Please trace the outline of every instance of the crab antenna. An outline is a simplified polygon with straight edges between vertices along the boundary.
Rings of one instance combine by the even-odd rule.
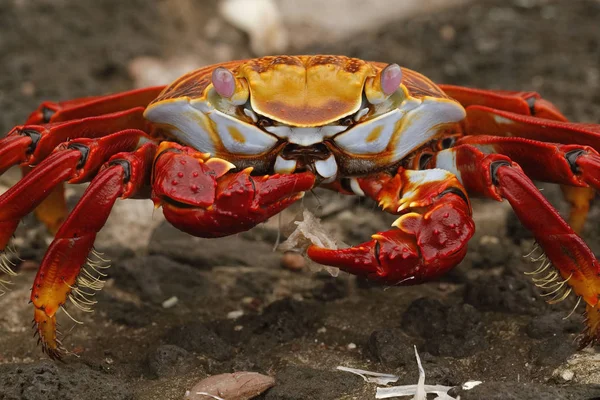
[[[222,67],[219,67],[213,70],[212,77],[212,83],[215,90],[221,97],[228,98],[232,97],[235,91],[236,85],[236,81],[234,76],[232,72],[226,68]]]
[[[384,94],[389,96],[397,90],[401,82],[402,78],[402,72],[401,67],[397,64],[390,64],[383,69],[380,76],[380,80],[381,88]]]

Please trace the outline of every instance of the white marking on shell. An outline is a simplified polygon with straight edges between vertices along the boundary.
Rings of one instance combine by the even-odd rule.
[[[277,139],[254,126],[243,122],[235,118],[225,114],[217,110],[215,110],[209,114],[209,118],[215,123],[217,132],[225,148],[230,152],[235,154],[250,155],[255,155],[263,153],[271,148],[277,143]],[[243,140],[241,142],[230,130],[235,130],[236,134],[242,136]]]
[[[350,186],[353,192],[357,195],[361,196],[365,196],[365,194],[361,187],[360,186],[357,179],[355,178],[351,178],[350,181]]]
[[[465,118],[466,114],[464,108],[458,103],[454,101],[435,98],[425,98],[421,104],[407,113],[404,118],[400,132],[396,133],[400,135],[392,158],[393,162],[399,160],[435,136],[441,126],[458,122]]]
[[[309,146],[314,144],[323,142],[326,139],[346,130],[347,126],[340,126],[336,125],[317,127],[292,127],[284,125],[277,126],[269,126],[264,129],[282,139],[286,139],[288,142],[304,146]]]
[[[210,132],[216,132],[226,150],[234,154],[247,155],[254,155],[261,154],[272,148],[277,142],[276,138],[266,133],[253,125],[246,123],[213,108],[208,103],[200,101],[191,102],[186,98],[162,102],[149,106],[144,115],[150,121],[161,124],[176,138],[185,144],[203,152],[215,155],[219,144],[212,141]]]
[[[463,183],[460,172],[457,167],[456,162],[456,154],[454,149],[448,149],[436,153],[435,158],[435,167],[448,171],[454,174],[458,179],[462,183]]]
[[[400,109],[395,109],[383,115],[360,124],[351,129],[347,132],[340,135],[334,139],[335,143],[344,150],[353,154],[377,154],[383,152],[388,145],[394,133],[398,121],[403,118],[404,114]],[[374,139],[372,136],[375,130],[381,130]]]
[[[287,160],[282,157],[278,155],[275,162],[274,167],[274,171],[277,173],[283,174],[288,173],[293,173],[295,170],[297,164],[297,160]]]
[[[210,122],[205,114],[191,105],[187,98],[177,100],[161,102],[150,106],[146,110],[144,114],[145,118],[152,122],[165,125],[167,130],[175,137],[182,142],[202,152],[215,154],[216,148],[208,132]]]
[[[315,162],[315,166],[316,170],[321,176],[325,178],[329,178],[333,177],[337,174],[338,168],[335,158],[332,154],[331,156],[324,160],[319,160]]]

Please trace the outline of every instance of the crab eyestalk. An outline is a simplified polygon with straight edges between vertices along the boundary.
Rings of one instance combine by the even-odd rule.
[[[378,72],[378,73],[374,78],[370,78],[366,81],[365,88],[365,94],[368,101],[372,104],[377,104],[381,103],[390,97],[400,86],[402,79],[402,68],[397,64],[390,64]]]
[[[213,87],[216,93],[223,98],[228,100],[234,105],[242,105],[246,103],[249,97],[249,90],[248,85],[244,79],[237,79],[229,69],[223,67],[219,67],[212,71],[211,79]]]

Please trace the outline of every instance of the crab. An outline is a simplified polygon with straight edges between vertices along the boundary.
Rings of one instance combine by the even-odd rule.
[[[592,345],[600,341],[600,264],[579,234],[595,190],[600,188],[600,125],[569,122],[551,103],[532,92],[475,89],[436,84],[419,73],[401,66],[340,56],[318,55],[314,56],[275,56],[230,62],[204,67],[184,75],[168,86],[147,88],[109,95],[41,104],[22,125],[16,126],[0,143],[0,173],[20,163],[25,176],[0,196],[0,245],[4,285],[11,270],[10,240],[22,217],[34,211],[55,235],[41,263],[31,291],[35,330],[45,354],[59,359],[65,352],[56,331],[56,313],[70,304],[87,311],[94,305],[93,294],[102,287],[100,264],[91,259],[96,233],[103,227],[117,199],[138,198],[151,199],[174,227],[197,237],[221,237],[250,229],[286,208],[316,186],[375,200],[384,211],[399,215],[390,230],[374,234],[370,241],[344,249],[329,249],[313,245],[307,249],[307,256],[316,262],[390,285],[412,285],[435,279],[459,263],[467,253],[467,244],[474,232],[470,196],[478,196],[499,201],[506,199],[523,225],[532,232],[540,252],[529,254],[541,263],[534,274],[534,283],[547,291],[551,303],[562,301],[571,293],[585,302],[587,318],[581,345]],[[567,223],[533,184],[531,179],[561,184],[572,209]],[[73,210],[67,214],[63,192],[64,183],[91,182]]]

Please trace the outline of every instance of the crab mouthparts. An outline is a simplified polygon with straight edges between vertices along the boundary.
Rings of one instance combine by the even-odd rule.
[[[338,170],[337,163],[333,154],[329,150],[325,144],[319,143],[308,146],[304,146],[292,143],[288,143],[277,157],[274,168],[276,173],[292,173],[298,170],[309,170],[317,173],[318,175],[326,180],[333,180],[337,174]]]

